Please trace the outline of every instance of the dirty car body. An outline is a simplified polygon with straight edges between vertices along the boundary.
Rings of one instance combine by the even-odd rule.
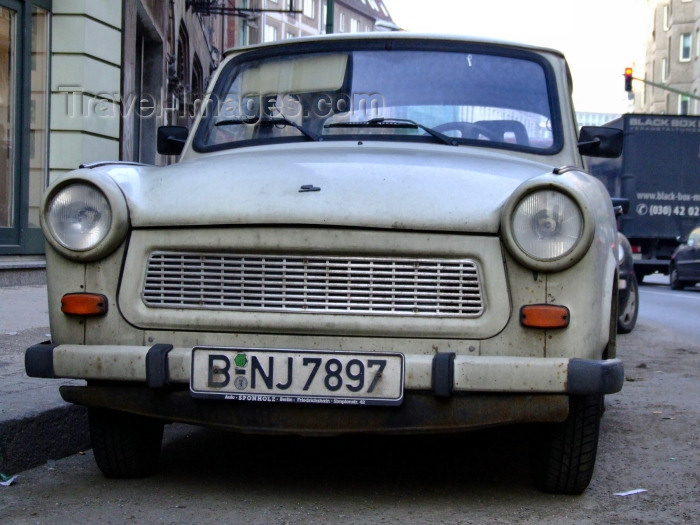
[[[193,129],[161,128],[160,152],[181,154],[179,162],[165,168],[105,162],[73,171],[51,185],[43,201],[42,223],[46,237],[52,340],[27,350],[27,369],[30,376],[84,378],[88,385],[61,388],[64,399],[88,406],[95,457],[105,475],[123,478],[148,474],[155,466],[164,422],[180,421],[246,432],[316,434],[460,431],[510,423],[532,423],[536,484],[549,492],[581,493],[592,476],[603,395],[620,390],[624,371],[615,356],[617,261],[615,216],[604,186],[584,172],[579,148],[610,155],[605,132],[579,146],[565,59],[555,51],[501,43],[392,34],[308,39],[235,51],[219,67]],[[576,448],[572,456],[559,454],[561,442]]]

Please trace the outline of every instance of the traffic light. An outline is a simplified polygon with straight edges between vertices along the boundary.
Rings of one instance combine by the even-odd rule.
[[[632,79],[633,69],[628,67],[629,68],[625,68],[624,77],[625,75],[625,91],[630,92],[632,91]]]

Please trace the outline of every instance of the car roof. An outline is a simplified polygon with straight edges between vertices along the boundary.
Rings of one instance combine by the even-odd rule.
[[[287,39],[278,41],[228,49],[223,56],[232,56],[252,50],[287,46],[302,43],[337,41],[354,41],[380,40],[394,41],[398,40],[411,41],[424,41],[429,40],[446,42],[488,44],[548,53],[564,58],[563,53],[555,49],[542,47],[519,42],[460,35],[444,35],[404,32],[395,32],[381,31],[379,32],[349,33],[343,33],[327,35],[319,35]]]

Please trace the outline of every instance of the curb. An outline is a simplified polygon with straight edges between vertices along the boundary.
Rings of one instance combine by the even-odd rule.
[[[3,474],[12,475],[44,464],[50,460],[56,460],[91,448],[86,408],[78,405],[67,405],[35,414],[24,418],[0,422],[0,467]]]
[[[0,287],[19,286],[45,285],[47,281],[46,272],[46,263],[43,257],[30,256],[20,257],[12,257],[4,256],[0,258]]]

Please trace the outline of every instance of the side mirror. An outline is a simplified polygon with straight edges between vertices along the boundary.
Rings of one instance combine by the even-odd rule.
[[[182,152],[188,136],[188,129],[183,126],[160,126],[157,131],[157,152],[164,155],[178,155]]]
[[[585,126],[581,128],[578,145],[579,151],[582,155],[607,158],[615,158],[620,156],[622,152],[623,142],[623,131],[616,128],[592,126]]]

